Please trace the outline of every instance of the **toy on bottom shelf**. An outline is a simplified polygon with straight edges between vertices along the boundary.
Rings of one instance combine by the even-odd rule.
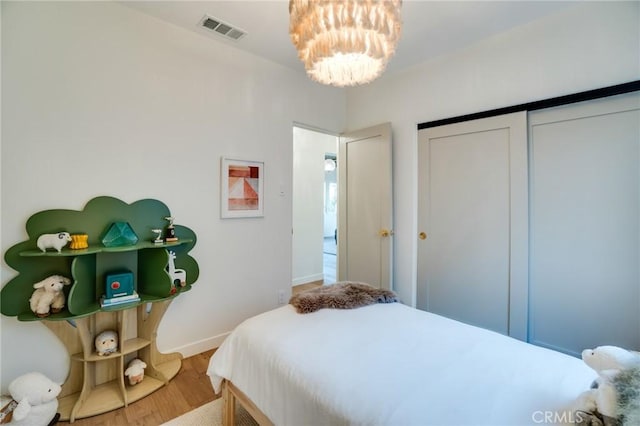
[[[60,232],[55,234],[43,234],[38,237],[36,244],[39,249],[45,253],[47,248],[52,248],[56,249],[59,254],[62,248],[69,242],[73,240],[68,232]]]
[[[30,426],[45,426],[55,423],[59,417],[57,413],[58,405],[57,397],[61,391],[61,386],[51,380],[43,374],[38,372],[30,372],[15,379],[8,385],[8,390],[12,398],[18,403],[12,414],[11,424]]]
[[[50,315],[50,313],[58,313],[64,308],[66,300],[63,290],[63,286],[71,284],[71,279],[58,275],[54,275],[48,277],[32,286],[35,290],[29,300],[31,310],[39,317],[45,317]]]
[[[130,385],[135,385],[141,382],[144,378],[144,370],[147,366],[145,362],[137,358],[131,361],[128,365],[128,368],[124,371],[124,375],[128,377]]]
[[[95,340],[95,344],[97,355],[102,356],[109,355],[117,351],[118,347],[118,335],[116,331],[110,330],[106,330],[96,336]]]

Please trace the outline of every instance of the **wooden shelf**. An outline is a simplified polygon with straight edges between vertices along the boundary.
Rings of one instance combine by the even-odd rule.
[[[110,354],[101,356],[94,352],[92,354],[85,358],[82,352],[74,354],[70,357],[74,360],[84,362],[95,362],[106,361],[135,352],[153,343],[149,340],[141,338],[133,338],[125,341],[120,350]]]
[[[161,354],[156,347],[157,328],[169,305],[175,297],[191,289],[199,274],[198,263],[187,253],[195,246],[196,236],[188,227],[173,225],[179,241],[159,244],[153,243],[151,230],[163,228],[167,223],[165,218],[171,216],[169,209],[159,201],[150,199],[140,200],[130,205],[111,197],[98,197],[89,201],[83,211],[61,210],[49,210],[36,213],[28,219],[26,228],[29,239],[13,246],[5,254],[6,263],[19,273],[1,289],[0,305],[2,314],[16,317],[21,321],[42,321],[62,342],[70,355],[71,363],[68,377],[58,398],[61,420],[73,422],[77,418],[89,417],[123,407],[150,394],[168,383],[181,369],[182,357],[179,353]],[[42,318],[31,312],[29,302],[34,284],[51,275],[62,275],[71,278],[72,285],[65,287],[66,308],[61,312]],[[133,274],[135,288],[141,300],[130,303],[102,308],[99,301],[105,292],[105,277],[115,271],[128,271]],[[89,248],[76,250],[65,248],[60,252],[35,249],[38,235],[63,231],[87,234]],[[118,247],[103,247],[100,237],[115,221],[126,221],[142,240],[133,245]],[[119,342],[118,351],[106,356],[97,355],[94,344],[95,337],[104,330],[117,331]],[[123,373],[133,358],[139,358],[147,364],[143,381],[131,387]],[[186,279],[184,286],[176,286],[168,272],[170,258],[169,251],[176,252],[175,268],[181,270]]]
[[[89,255],[99,253],[111,253],[135,251],[143,249],[156,248],[169,248],[179,246],[183,244],[188,244],[194,241],[191,239],[185,239],[174,242],[169,242],[160,244],[156,244],[152,242],[139,242],[133,245],[115,247],[91,246],[85,249],[78,249],[74,250],[66,248],[63,248],[60,253],[50,250],[43,252],[38,249],[30,249],[19,253],[20,256],[25,257],[64,257]]]
[[[124,407],[147,396],[165,385],[164,381],[153,378],[145,375],[145,379],[140,383],[134,386],[126,385],[126,392],[124,397],[120,390],[119,383],[115,380],[96,386],[75,416],[73,420],[101,414]],[[70,421],[72,411],[80,396],[80,392],[59,399],[59,403],[58,412],[61,414],[60,421]],[[175,377],[178,373],[181,367],[181,359],[176,359],[160,364],[157,369],[163,374],[168,381]],[[124,399],[125,395],[127,400],[126,406]]]

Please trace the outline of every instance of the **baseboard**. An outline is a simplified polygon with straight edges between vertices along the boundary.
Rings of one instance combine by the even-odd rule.
[[[292,280],[292,286],[294,286],[311,283],[316,281],[320,281],[324,280],[324,275],[325,274],[321,273],[320,274],[316,274],[298,278]]]
[[[205,352],[215,348],[218,348],[230,333],[231,332],[227,332],[222,334],[208,338],[195,342],[189,343],[189,344],[161,351],[161,352],[166,353],[179,352],[185,358]]]

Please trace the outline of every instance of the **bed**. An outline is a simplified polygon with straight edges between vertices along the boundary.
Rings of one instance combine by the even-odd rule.
[[[354,309],[324,309],[308,314],[300,314],[289,304],[246,320],[233,331],[211,358],[207,373],[216,392],[224,392],[224,422],[233,422],[233,407],[237,399],[262,424],[291,425],[342,425],[351,424],[384,425],[513,425],[567,423],[574,421],[571,405],[596,377],[596,373],[577,358],[525,343],[497,333],[468,325],[398,303],[382,303]]]

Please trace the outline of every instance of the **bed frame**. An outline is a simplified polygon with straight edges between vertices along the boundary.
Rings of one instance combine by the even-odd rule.
[[[235,426],[236,401],[253,417],[260,426],[273,426],[273,424],[265,414],[241,391],[232,383],[225,379],[222,383],[222,396],[223,400],[222,415],[222,422],[223,426]]]

